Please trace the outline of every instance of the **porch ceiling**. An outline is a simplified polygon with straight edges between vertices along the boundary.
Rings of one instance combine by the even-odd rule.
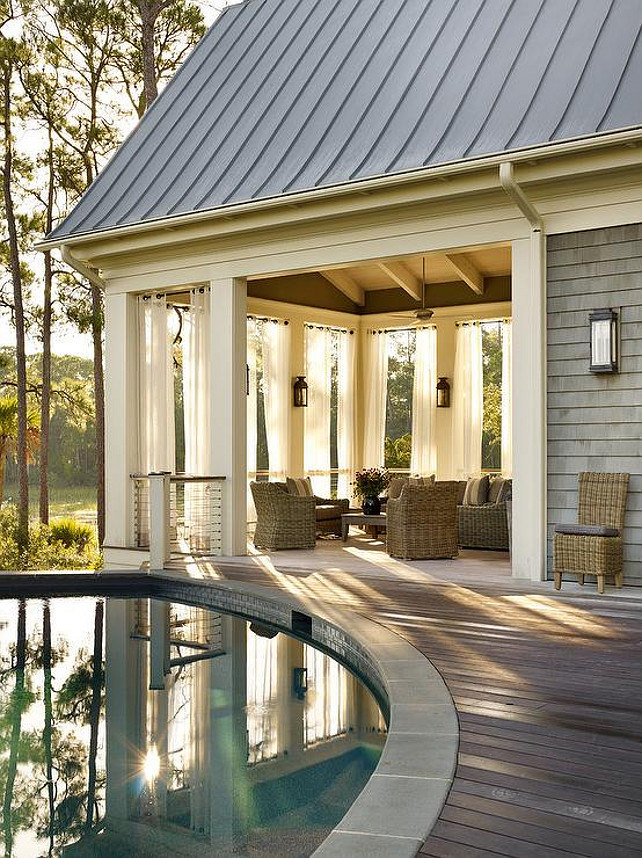
[[[425,265],[426,306],[444,306],[510,299],[511,246],[507,243],[490,246],[461,248],[456,251],[425,254],[408,257],[373,261],[367,264],[324,268],[281,277],[257,278],[248,283],[248,292],[250,296],[363,314],[412,309],[421,302],[422,269]]]

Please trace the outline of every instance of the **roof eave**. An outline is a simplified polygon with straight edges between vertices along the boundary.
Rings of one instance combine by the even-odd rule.
[[[487,169],[508,161],[516,163],[537,159],[577,154],[593,149],[617,145],[637,145],[642,143],[642,126],[638,125],[613,132],[588,135],[558,142],[534,145],[473,158],[462,159],[442,164],[345,182],[332,185],[216,207],[212,209],[181,214],[97,230],[73,234],[43,240],[35,245],[36,250],[43,252],[65,246],[71,246],[94,240],[114,239],[164,228],[178,228],[182,226],[222,218],[239,217],[245,214],[324,200],[353,193],[369,193],[388,188],[422,181],[428,178],[439,178]]]

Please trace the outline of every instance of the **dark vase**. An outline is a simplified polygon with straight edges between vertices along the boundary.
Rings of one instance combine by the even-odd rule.
[[[364,498],[362,506],[362,510],[365,515],[376,515],[380,514],[381,510],[381,502],[379,496],[371,496]]]

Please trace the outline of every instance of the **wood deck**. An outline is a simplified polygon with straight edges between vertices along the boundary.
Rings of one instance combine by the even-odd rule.
[[[429,657],[443,675],[454,698],[460,720],[461,740],[458,768],[450,796],[420,855],[436,858],[482,858],[499,855],[521,858],[574,855],[601,858],[631,858],[642,853],[642,600],[631,597],[597,597],[594,587],[581,594],[571,590],[556,595],[548,585],[521,583],[493,573],[491,556],[486,580],[471,566],[471,582],[461,583],[466,566],[452,565],[454,583],[447,581],[447,568],[431,578],[415,565],[402,563],[390,568],[343,572],[339,564],[324,571],[293,568],[291,557],[281,570],[278,554],[263,566],[217,566],[215,575],[279,587],[314,600],[321,599],[350,606],[400,634]]]

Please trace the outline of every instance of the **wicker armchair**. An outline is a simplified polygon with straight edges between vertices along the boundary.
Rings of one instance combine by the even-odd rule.
[[[459,505],[458,510],[458,521],[459,543],[462,547],[501,550],[508,550],[509,546],[508,524],[507,519],[506,502],[494,504],[485,504],[481,506],[471,506]]]
[[[458,482],[438,482],[431,485],[418,486],[404,485],[399,498],[389,498],[386,506],[387,542],[387,550],[391,556],[403,559],[427,559],[452,558],[458,555],[457,524],[457,504],[459,489]]]
[[[314,497],[301,497],[290,494],[274,483],[264,482],[251,482],[250,486],[257,514],[257,522],[254,537],[255,546],[271,551],[285,549],[311,549],[315,547],[316,535],[316,502]]]
[[[579,481],[578,525],[556,525],[553,544],[555,588],[560,590],[563,572],[577,574],[580,585],[584,584],[585,575],[596,575],[598,592],[603,594],[605,577],[612,575],[618,588],[623,585],[623,530],[629,479],[629,474],[617,473],[580,473]]]

